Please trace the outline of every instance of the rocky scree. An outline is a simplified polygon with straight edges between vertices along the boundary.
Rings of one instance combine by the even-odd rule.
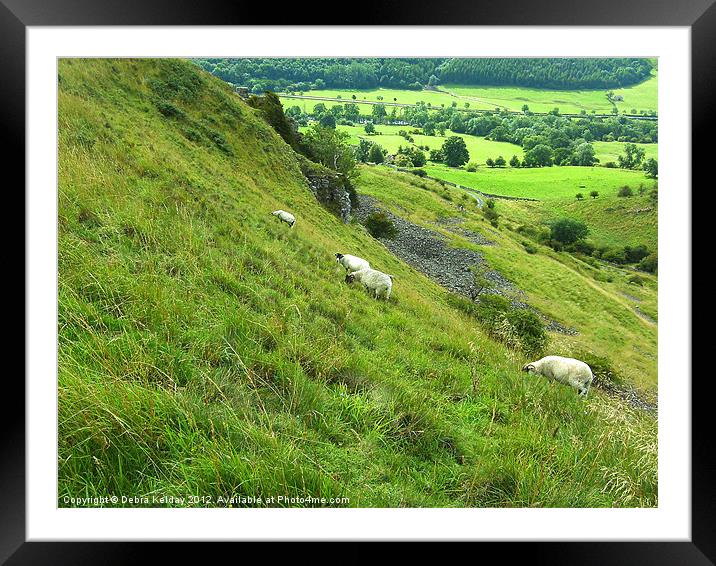
[[[441,234],[421,227],[393,214],[379,206],[377,199],[364,195],[358,195],[360,205],[355,214],[356,219],[362,223],[373,212],[383,212],[391,219],[398,233],[392,239],[378,238],[391,252],[419,271],[425,274],[449,290],[469,296],[471,290],[475,290],[473,274],[470,270],[470,266],[486,264],[484,258],[478,253],[472,250],[451,247],[447,239]],[[524,293],[496,271],[488,270],[485,276],[491,283],[489,292],[512,297],[516,296],[524,297]]]
[[[470,298],[476,289],[473,274],[469,267],[476,265],[485,265],[486,261],[482,255],[472,250],[452,247],[444,236],[436,232],[421,227],[393,214],[380,205],[378,199],[365,195],[358,195],[359,208],[353,214],[359,222],[363,222],[373,212],[383,212],[391,219],[398,233],[392,239],[378,238],[391,252],[450,291],[461,294]],[[526,294],[495,270],[487,269],[484,275],[491,285],[482,292],[498,294],[510,298],[513,306],[530,309],[542,319],[548,331],[569,335],[579,334],[576,329],[567,327],[547,317],[526,303]],[[486,245],[495,245],[478,233],[464,230],[466,237],[475,243]],[[452,224],[450,220],[443,219],[441,223]]]

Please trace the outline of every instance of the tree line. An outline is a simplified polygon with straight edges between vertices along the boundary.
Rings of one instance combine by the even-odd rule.
[[[656,143],[658,139],[658,121],[639,120],[617,115],[605,118],[590,115],[585,112],[579,117],[561,116],[557,108],[547,115],[534,115],[526,108],[521,115],[508,112],[487,112],[476,116],[460,111],[458,107],[440,108],[434,111],[426,104],[419,103],[414,107],[406,107],[402,115],[404,121],[422,128],[427,124],[429,129],[440,125],[455,132],[487,137],[495,141],[505,141],[526,147],[535,142],[534,137],[538,143],[545,143],[555,149],[567,146],[569,140],[583,139],[588,142],[597,141],[615,141],[641,143]]]
[[[256,58],[252,59],[194,59],[196,63],[209,72],[230,83],[247,87],[257,95],[266,90],[280,92],[318,90],[329,88],[354,89],[368,89],[380,87],[419,90],[428,82],[431,75],[444,59],[409,59],[379,58],[367,59],[333,58]]]
[[[651,75],[652,65],[647,59],[608,58],[455,58],[443,63],[438,70],[438,76],[442,82],[497,86],[522,86],[539,88],[562,89],[584,88],[589,89],[597,89],[629,86],[646,80]]]
[[[652,65],[647,59],[605,58],[481,58],[477,59],[453,58],[449,59],[347,58],[212,58],[193,60],[203,69],[234,85],[248,87],[255,95],[267,90],[279,92],[300,92],[325,89],[370,89],[378,87],[419,90],[425,87],[434,87],[442,83],[452,83],[493,86],[519,86],[539,88],[566,89],[582,88],[593,89],[624,87],[642,82],[650,76]]]

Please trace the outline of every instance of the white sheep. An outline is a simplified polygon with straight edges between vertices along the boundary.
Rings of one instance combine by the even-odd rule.
[[[370,269],[369,262],[363,259],[356,256],[345,254],[335,253],[336,261],[340,264],[345,268],[347,272],[351,272],[358,271],[364,269]]]
[[[586,396],[593,379],[593,374],[591,368],[584,362],[571,358],[551,355],[525,365],[521,370],[533,374],[541,375],[548,377],[577,389],[580,395]]]
[[[271,214],[278,217],[281,221],[288,223],[291,228],[295,225],[296,219],[291,213],[281,210],[272,211]]]
[[[354,281],[358,281],[362,283],[364,287],[373,292],[376,299],[382,296],[388,301],[392,288],[392,276],[373,269],[367,268],[347,274],[345,281],[350,284]]]

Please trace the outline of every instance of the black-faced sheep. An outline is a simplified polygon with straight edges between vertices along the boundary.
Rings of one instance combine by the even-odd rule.
[[[296,219],[291,213],[281,210],[272,211],[271,214],[278,217],[281,221],[288,223],[291,228],[295,225]]]
[[[389,299],[392,288],[392,276],[373,269],[368,268],[349,273],[346,277],[345,281],[350,284],[354,281],[359,281],[369,290],[373,292],[375,298],[384,297],[386,301]]]
[[[335,256],[337,262],[345,268],[347,272],[351,272],[358,271],[364,269],[370,269],[369,262],[359,257],[347,254],[336,253]]]
[[[593,374],[590,367],[585,363],[579,360],[558,356],[546,356],[537,361],[531,362],[525,365],[522,370],[531,374],[535,374],[542,375],[575,388],[581,396],[586,396],[593,379]]]

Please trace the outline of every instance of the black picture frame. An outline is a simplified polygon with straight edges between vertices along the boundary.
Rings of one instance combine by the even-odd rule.
[[[443,0],[436,4],[399,1],[363,4],[351,20],[351,25],[541,25],[594,26],[689,26],[692,39],[692,179],[707,181],[711,149],[707,136],[714,124],[713,102],[716,98],[716,0],[684,0],[677,2],[634,0],[629,3],[607,0],[598,3],[581,0],[514,0],[509,3],[460,0]],[[0,114],[5,138],[4,161],[20,175],[15,186],[24,186],[25,140],[25,35],[27,26],[148,25],[316,25],[316,13],[339,19],[335,6],[326,2],[312,3],[311,10],[297,15],[271,4],[207,1],[199,3],[176,0],[53,0],[0,0]],[[716,560],[716,497],[710,415],[709,375],[702,379],[692,378],[692,534],[690,542],[577,542],[481,543],[514,560],[556,564],[714,564]],[[25,439],[24,384],[6,371],[4,400],[18,411],[0,410],[3,431],[0,447],[0,564],[122,564],[147,561],[160,552],[162,561],[200,557],[205,562],[216,552],[226,552],[226,545],[149,543],[25,542]],[[354,543],[354,549],[320,550],[323,556],[359,561],[374,555],[365,544]],[[295,555],[296,549],[272,550],[272,557]]]

